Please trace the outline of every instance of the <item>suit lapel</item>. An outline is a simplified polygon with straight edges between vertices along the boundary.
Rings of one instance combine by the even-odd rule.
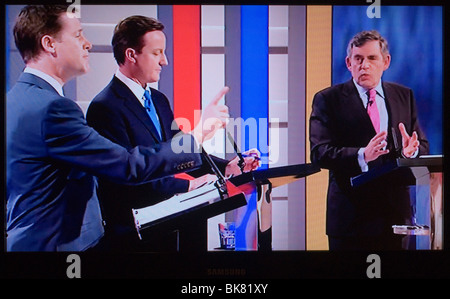
[[[124,100],[124,106],[128,109],[135,115],[138,120],[140,120],[145,127],[149,132],[157,144],[161,141],[158,134],[157,130],[145,109],[139,101],[135,96],[124,83],[114,76],[112,84],[115,91],[116,95]]]
[[[396,116],[396,115],[392,112],[396,110],[396,103],[394,99],[393,98],[393,92],[388,84],[387,84],[383,82],[382,85],[385,97],[386,109],[387,109],[389,122],[388,127],[392,127],[392,125],[399,121]]]
[[[397,114],[397,113],[401,111],[398,107],[395,95],[395,91],[391,87],[389,84],[382,82],[382,85],[384,93],[387,112],[388,112],[388,148],[395,150],[398,150],[401,146],[402,142],[401,138],[401,134],[398,128],[398,124],[401,120]],[[395,133],[394,137],[392,133],[393,129]],[[394,138],[395,136],[396,142],[395,140],[394,142]]]
[[[344,84],[343,89],[343,105],[344,109],[348,111],[347,113],[356,119],[355,121],[365,127],[366,127],[365,131],[369,132],[372,136],[376,134],[376,132],[373,126],[369,116],[364,106],[357,90],[353,82],[353,80],[349,80]]]

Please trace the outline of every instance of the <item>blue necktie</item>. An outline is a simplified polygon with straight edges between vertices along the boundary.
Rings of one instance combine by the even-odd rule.
[[[144,95],[144,105],[145,107],[147,112],[156,128],[159,135],[160,140],[162,139],[161,136],[162,136],[161,131],[161,127],[157,116],[155,107],[151,98],[150,92],[146,89]]]

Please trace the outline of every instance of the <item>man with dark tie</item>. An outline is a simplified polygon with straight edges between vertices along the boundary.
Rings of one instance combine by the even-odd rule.
[[[387,41],[376,31],[364,31],[357,34],[350,40],[347,50],[346,65],[352,76],[351,80],[322,90],[314,96],[310,121],[311,160],[324,168],[329,169],[329,182],[327,198],[327,217],[326,230],[328,237],[330,250],[375,249],[402,249],[401,236],[393,234],[392,225],[404,223],[410,219],[411,213],[410,200],[408,187],[396,185],[396,182],[381,182],[376,186],[353,189],[350,184],[350,178],[397,157],[412,158],[428,153],[429,145],[417,119],[416,105],[412,90],[395,83],[381,81],[382,73],[389,68],[391,59]]]
[[[68,12],[68,6],[39,5],[22,8],[14,27],[15,43],[25,63],[26,67],[14,87],[8,92],[6,100],[6,174],[7,180],[6,217],[6,251],[82,251],[98,247],[104,234],[103,221],[96,192],[96,176],[120,183],[136,185],[155,179],[200,167],[202,162],[193,135],[179,136],[188,151],[180,154],[174,153],[169,142],[152,145],[125,148],[101,136],[87,124],[82,111],[76,103],[64,96],[62,87],[69,80],[88,71],[90,42],[84,37],[80,23],[73,13]],[[199,134],[198,139],[208,138]]]
[[[105,137],[127,148],[132,148],[139,145],[156,146],[162,142],[172,140],[180,131],[174,120],[174,116],[168,100],[164,94],[154,88],[150,88],[149,84],[159,81],[162,69],[168,62],[165,53],[166,41],[163,24],[152,18],[141,16],[131,16],[119,22],[115,28],[112,40],[113,52],[119,67],[109,84],[93,99],[88,109],[86,118],[89,124]],[[152,205],[179,193],[183,193],[194,189],[201,185],[216,179],[207,162],[201,169],[188,173],[195,179],[189,180],[173,177],[168,177],[135,187],[128,186],[106,179],[99,180],[99,197],[107,223],[106,234],[111,249],[121,251],[176,250],[177,239],[169,237],[166,233],[158,231],[149,244],[139,240],[134,225],[131,209]],[[229,88],[225,87],[204,109],[202,117],[218,114],[228,115],[228,107],[217,102]],[[241,173],[237,158],[230,161],[212,157],[223,175],[227,176]],[[255,169],[259,165],[256,157],[246,157],[245,162],[245,172]],[[185,223],[186,227],[193,226],[192,239],[207,227],[201,227],[197,229],[194,223]],[[198,130],[198,125],[194,130]]]

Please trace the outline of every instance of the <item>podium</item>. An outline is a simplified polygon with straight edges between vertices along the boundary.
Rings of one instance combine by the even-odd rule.
[[[226,186],[221,186],[216,182],[186,193],[176,195],[160,203],[139,209],[132,209],[136,230],[141,240],[145,242],[151,242],[151,236],[157,231],[175,231],[177,235],[177,251],[192,251],[201,252],[207,250],[207,219],[248,204],[245,196],[259,191],[261,199],[258,204],[258,209],[260,228],[264,232],[270,231],[271,223],[271,217],[270,192],[272,188],[291,183],[299,179],[320,171],[318,166],[309,163],[258,170],[246,173],[226,179]],[[271,237],[265,234],[263,248],[270,246]],[[224,187],[225,191],[220,188]]]
[[[407,159],[399,158],[355,177],[351,178],[351,183],[352,187],[357,188],[364,185],[369,185],[382,180],[388,181],[415,189],[415,192],[411,192],[411,197],[410,201],[412,210],[412,218],[408,224],[400,223],[393,226],[393,233],[407,236],[407,241],[404,247],[407,249],[443,249],[443,213],[442,180],[443,165],[441,155],[428,155],[412,159]],[[417,239],[416,236],[422,236]]]

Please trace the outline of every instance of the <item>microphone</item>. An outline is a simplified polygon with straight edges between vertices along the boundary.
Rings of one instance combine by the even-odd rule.
[[[219,191],[222,195],[227,194],[227,189],[226,182],[224,177],[217,166],[206,151],[204,149],[202,145],[200,145],[200,148],[201,152],[210,166],[213,172],[216,176],[218,179],[218,181],[216,181],[215,185],[219,190]]]
[[[394,127],[391,127],[391,134],[393,139],[394,145],[395,157],[397,158],[402,156],[401,153],[401,147],[399,147],[396,132]]]
[[[366,108],[367,112],[369,108],[374,102],[375,101],[370,98],[370,93],[368,90],[366,93],[368,101],[367,104]]]
[[[243,156],[240,151],[235,141],[230,133],[231,132],[227,132],[227,135],[230,142],[233,146],[235,152],[239,158],[238,166],[240,167],[241,173],[244,173],[244,169],[245,163]]]

